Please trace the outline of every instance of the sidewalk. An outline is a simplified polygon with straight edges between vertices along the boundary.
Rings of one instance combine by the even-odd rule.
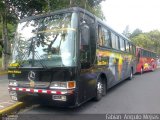
[[[2,72],[1,70],[0,73],[0,120],[2,116],[3,115],[10,114],[12,112],[16,110],[21,108],[23,105],[23,103],[21,102],[12,101],[9,95],[8,88],[8,82],[7,75],[6,73],[8,72],[4,71]]]
[[[8,74],[7,73],[7,71],[3,70],[0,69],[0,76]]]

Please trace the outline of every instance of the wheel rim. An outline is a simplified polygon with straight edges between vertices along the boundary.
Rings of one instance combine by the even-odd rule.
[[[132,80],[133,75],[132,70],[131,71],[130,77]]]
[[[102,82],[99,81],[97,85],[97,90],[98,94],[102,94],[103,88]]]

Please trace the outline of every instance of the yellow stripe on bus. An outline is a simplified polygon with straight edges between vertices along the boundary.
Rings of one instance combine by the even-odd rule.
[[[51,32],[64,31],[71,30],[72,31],[76,31],[76,29],[72,28],[62,28],[58,29],[53,29],[41,31],[37,32],[38,33]]]

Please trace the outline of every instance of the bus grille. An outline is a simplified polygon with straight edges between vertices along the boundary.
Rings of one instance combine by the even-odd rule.
[[[50,84],[49,82],[35,82],[34,88],[48,88]],[[30,88],[30,83],[29,82],[19,81],[18,82],[18,86],[28,88]]]

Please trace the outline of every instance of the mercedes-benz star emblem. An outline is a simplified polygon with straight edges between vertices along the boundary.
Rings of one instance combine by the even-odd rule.
[[[34,87],[35,86],[35,82],[34,82],[36,75],[36,73],[32,71],[31,70],[28,74],[28,80],[30,81],[29,85],[30,83],[30,87]]]
[[[31,70],[28,74],[28,80],[31,81],[35,80],[36,73],[32,71]]]

